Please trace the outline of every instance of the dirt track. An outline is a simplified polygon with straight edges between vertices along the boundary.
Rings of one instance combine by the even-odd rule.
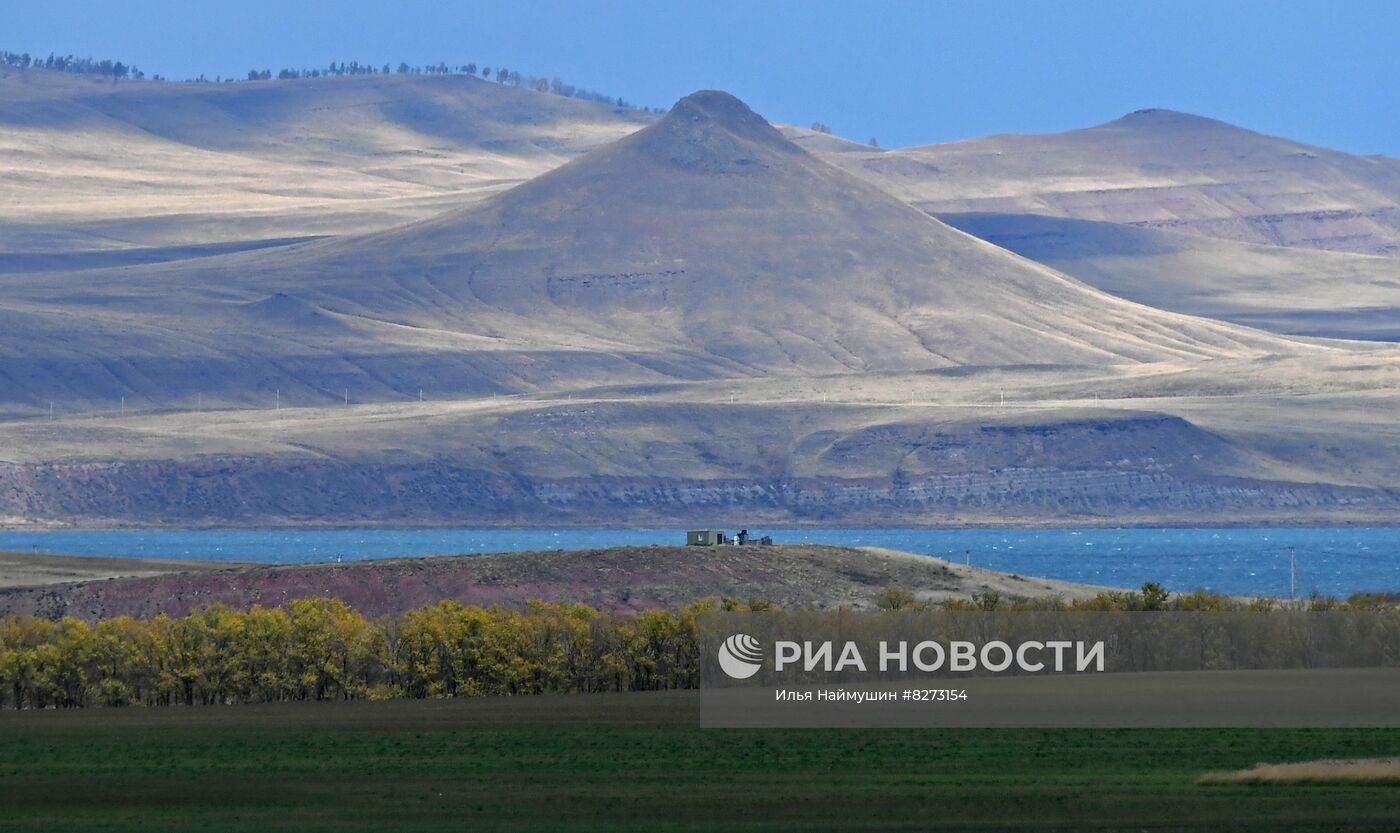
[[[185,560],[147,559],[116,557],[94,557],[15,552],[0,552],[0,588],[23,587],[120,578],[156,576],[177,572],[199,573],[248,566],[241,563]]]

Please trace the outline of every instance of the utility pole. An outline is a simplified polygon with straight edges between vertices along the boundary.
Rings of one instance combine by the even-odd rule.
[[[1297,571],[1296,556],[1296,552],[1295,548],[1289,547],[1290,563],[1290,598],[1296,600],[1297,596],[1296,589]]]

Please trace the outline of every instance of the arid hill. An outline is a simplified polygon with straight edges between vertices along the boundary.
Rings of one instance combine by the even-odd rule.
[[[190,260],[227,252],[282,246],[311,238],[382,230],[475,203],[654,122],[655,115],[458,76],[399,75],[209,84],[104,81],[35,69],[0,69],[0,193],[12,210],[0,209],[0,273],[33,273]],[[983,220],[958,226],[1118,295],[1175,311],[1214,316],[1288,333],[1392,339],[1400,292],[1395,263],[1342,253],[1394,254],[1400,162],[1313,147],[1186,114],[1150,109],[1095,128],[1048,135],[1002,136],[888,151],[788,125],[780,130],[802,148],[940,216],[981,211]],[[1125,250],[1112,225],[1186,234],[1167,240],[1165,255],[1150,234]],[[1076,250],[1073,261],[1047,249],[1043,222],[1053,218],[1111,224],[1108,230],[1066,223],[1052,231],[1051,249],[1063,240]],[[1295,254],[1299,248],[1335,250],[1331,259]],[[1228,297],[1216,304],[1207,289],[1220,282]],[[1026,215],[1039,226],[1024,247]],[[1248,242],[1244,247],[1221,246],[1223,239]]]
[[[706,91],[685,98],[661,121],[472,207],[387,231],[140,267],[48,274],[43,281],[0,279],[6,291],[0,336],[9,381],[0,394],[12,406],[42,411],[54,396],[70,404],[126,399],[133,408],[266,404],[278,388],[291,405],[329,404],[350,391],[367,400],[429,391],[436,397],[761,376],[916,371],[971,365],[1107,365],[1302,354],[1331,350],[1126,302],[950,228],[797,147],[736,98]]]
[[[379,149],[408,167],[424,136],[437,136],[467,154],[507,152],[539,175],[509,189],[451,184],[431,198],[394,202],[394,219],[315,240],[269,240],[265,231],[180,239],[179,252],[79,250],[13,258],[0,277],[0,524],[577,524],[702,521],[720,511],[770,523],[1384,522],[1398,510],[1400,350],[1385,344],[1292,338],[1131,302],[952,228],[876,186],[860,162],[870,152],[795,130],[779,131],[727,93],[697,92],[660,120],[466,79],[345,83],[249,84],[214,90],[133,85],[108,94],[81,80],[70,93],[36,92],[9,115],[31,161],[47,119],[111,127],[88,111],[100,107],[137,121],[214,107],[239,115],[239,137],[152,124],[150,134],[243,157],[262,154],[337,168],[332,138],[350,112],[366,113]],[[1362,256],[1275,247],[1216,273],[1234,284],[1210,305],[1208,289],[1169,304],[1172,264],[1190,263],[1188,245],[1143,268],[1097,273],[1131,296],[1218,315],[1261,315],[1275,249],[1334,259]],[[352,182],[324,201],[312,194],[249,210],[272,223],[286,207],[313,217],[333,204],[363,219],[365,186]],[[1306,287],[1313,311],[1328,304],[1317,277],[1295,270],[1291,285]],[[1366,276],[1370,305],[1386,292],[1379,272]],[[519,129],[539,140],[500,145],[496,139]],[[1187,232],[1136,228],[1128,232],[1184,239]],[[310,106],[321,99],[345,104],[339,116]],[[395,167],[395,182],[433,183]],[[1076,264],[1105,262],[1081,246]],[[204,200],[231,185],[214,177]]]
[[[89,263],[145,262],[200,254],[184,247],[215,244],[245,246],[252,242],[376,230],[433,215],[523,181],[636,129],[656,117],[639,111],[529,91],[465,76],[380,75],[219,84],[105,80],[42,70],[0,69],[0,268],[11,271],[64,265],[41,256],[47,253],[85,253]]]
[[[1097,127],[1045,135],[1003,135],[880,153],[846,153],[829,156],[834,163],[853,169],[930,213],[1035,214],[1180,231],[1242,242],[1383,255],[1400,255],[1400,160],[1386,157],[1362,157],[1262,134],[1212,119],[1166,110],[1142,110]]]
[[[367,617],[389,615],[451,599],[466,604],[518,606],[531,599],[562,603],[582,602],[601,609],[624,612],[679,606],[719,597],[759,598],[788,608],[874,607],[881,592],[894,587],[931,602],[993,590],[1005,596],[1083,598],[1105,588],[1000,573],[899,552],[810,545],[780,545],[768,547],[646,547],[384,560],[304,566],[251,567],[19,588],[0,588],[0,614],[29,613],[52,618],[71,615],[88,621],[123,615],[147,618],[164,613],[175,616],[216,602],[244,609],[253,605],[276,606],[296,598],[327,596],[341,599]]]
[[[1122,297],[1166,309],[1229,320],[1283,333],[1386,340],[1400,339],[1400,159],[1362,157],[1261,134],[1215,120],[1164,110],[1143,110],[1097,127],[1045,135],[1006,135],[882,152],[847,148],[824,157],[959,228]]]
[[[1163,309],[1220,319],[1287,334],[1400,342],[1400,257],[1358,254],[1298,247],[1256,244],[1135,225],[1021,214],[944,214],[939,218],[962,230],[1079,279],[1116,296]]]

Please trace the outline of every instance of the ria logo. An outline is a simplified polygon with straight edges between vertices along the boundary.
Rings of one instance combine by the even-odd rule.
[[[747,679],[757,673],[762,667],[763,656],[761,646],[758,640],[746,634],[735,634],[724,640],[718,652],[718,658],[721,669],[730,677],[736,679]]]

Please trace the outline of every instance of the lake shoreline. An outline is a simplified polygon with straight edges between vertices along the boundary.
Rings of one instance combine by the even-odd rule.
[[[1136,587],[1149,580],[1179,592],[1203,589],[1230,595],[1271,596],[1322,594],[1344,597],[1357,592],[1400,592],[1400,536],[1393,527],[978,527],[748,527],[754,535],[770,535],[777,544],[875,548],[908,552],[996,571],[1095,585]],[[0,552],[71,556],[261,564],[325,564],[426,557],[638,547],[676,547],[686,542],[681,528],[557,528],[311,528],[239,530],[177,529],[36,530],[0,532]],[[762,560],[765,548],[749,548],[750,558]],[[738,527],[723,527],[733,536]]]
[[[563,521],[556,523],[525,524],[513,522],[483,522],[475,520],[466,525],[460,522],[406,523],[342,522],[314,520],[241,524],[206,524],[86,523],[35,522],[31,523],[0,522],[0,533],[85,532],[201,532],[354,531],[408,532],[470,529],[544,532],[554,530],[585,531],[647,529],[682,529],[709,528],[715,521],[696,522],[594,523]],[[770,523],[746,521],[751,527],[774,531],[841,528],[856,530],[988,530],[1005,529],[1028,530],[1105,530],[1128,529],[1201,530],[1250,529],[1400,529],[1400,521],[1358,518],[1318,519],[1290,522],[1272,518],[1201,522],[1136,520],[1094,522],[1091,518],[1037,520],[1007,519],[926,524],[906,523],[836,523],[825,521]]]

